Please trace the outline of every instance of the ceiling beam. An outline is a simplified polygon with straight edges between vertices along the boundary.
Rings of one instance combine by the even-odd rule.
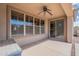
[[[61,3],[61,6],[65,13],[67,17],[73,16],[73,7],[71,3]]]

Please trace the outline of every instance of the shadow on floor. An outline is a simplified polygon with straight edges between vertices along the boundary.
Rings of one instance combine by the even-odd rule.
[[[21,47],[22,49],[23,50],[31,47],[41,43],[49,39],[44,39],[42,40],[41,40],[34,42],[28,44]]]

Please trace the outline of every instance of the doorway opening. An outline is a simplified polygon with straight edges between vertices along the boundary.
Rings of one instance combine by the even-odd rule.
[[[60,20],[49,21],[51,22],[49,24],[50,26],[49,30],[50,28],[49,32],[50,30],[50,38],[53,40],[60,41],[64,41],[62,42],[66,41],[64,39],[64,20],[62,19]]]

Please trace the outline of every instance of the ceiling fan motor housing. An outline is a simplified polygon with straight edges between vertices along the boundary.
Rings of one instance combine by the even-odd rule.
[[[43,11],[47,11],[47,7],[45,6],[43,6]]]

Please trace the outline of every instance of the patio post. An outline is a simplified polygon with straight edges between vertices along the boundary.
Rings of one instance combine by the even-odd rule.
[[[67,18],[67,41],[71,43],[73,38],[73,18],[74,17],[70,16],[68,17]]]

